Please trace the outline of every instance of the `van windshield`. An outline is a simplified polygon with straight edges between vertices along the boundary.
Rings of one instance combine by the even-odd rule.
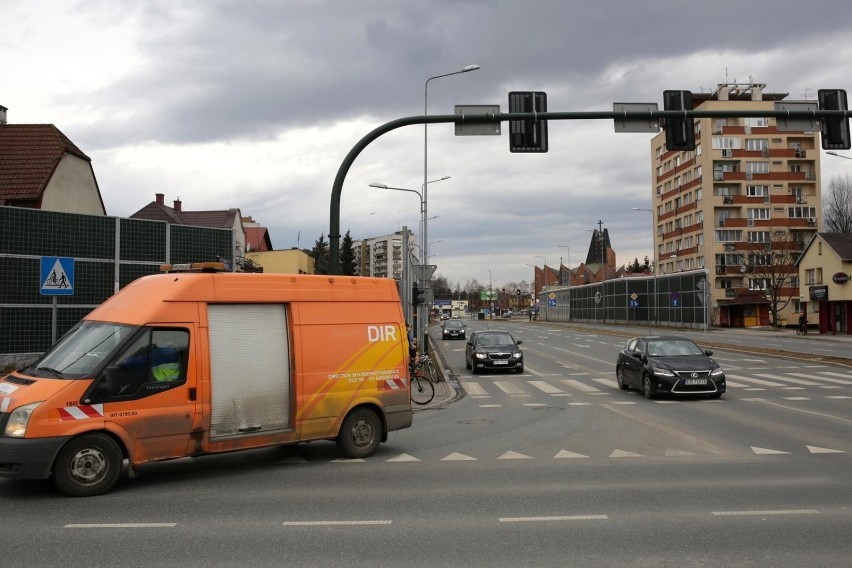
[[[37,361],[23,371],[27,374],[36,376],[75,379],[73,378],[90,378],[105,361],[109,360],[112,353],[126,341],[138,328],[134,326],[102,322],[82,321],[73,328],[50,350]]]

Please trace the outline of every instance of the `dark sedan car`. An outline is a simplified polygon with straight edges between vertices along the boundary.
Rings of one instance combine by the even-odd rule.
[[[450,319],[445,321],[442,327],[442,339],[465,339],[466,335],[465,325],[461,320],[455,319]]]
[[[522,374],[524,367],[523,353],[519,347],[522,341],[516,341],[507,331],[485,330],[472,333],[466,345],[465,353],[466,367],[476,374],[483,370],[505,370],[510,369]]]
[[[690,339],[678,337],[651,336],[632,338],[619,354],[616,369],[617,382],[620,389],[627,390],[632,387],[642,390],[646,398],[652,399],[659,395],[708,395],[714,398],[720,397],[726,390],[725,375],[718,363],[710,358],[712,351],[703,350]]]

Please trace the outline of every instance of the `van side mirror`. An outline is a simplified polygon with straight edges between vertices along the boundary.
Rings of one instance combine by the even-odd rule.
[[[123,393],[130,385],[132,381],[132,377],[131,374],[119,366],[113,366],[106,367],[104,372],[106,391],[111,395],[118,395]]]

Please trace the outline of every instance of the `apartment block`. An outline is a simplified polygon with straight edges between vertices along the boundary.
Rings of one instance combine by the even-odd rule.
[[[403,231],[398,231],[393,234],[369,238],[354,242],[355,258],[355,264],[358,275],[398,279],[402,279],[403,261]],[[413,232],[409,231],[409,248],[415,248],[416,238]],[[411,262],[416,263],[416,259]]]
[[[696,144],[695,151],[666,151],[664,131],[651,140],[655,267],[659,274],[706,268],[712,288],[712,311],[715,325],[742,327],[773,324],[767,291],[780,271],[783,282],[779,307],[791,296],[789,303],[779,311],[778,320],[791,320],[799,307],[798,277],[794,262],[805,245],[818,230],[822,216],[821,205],[819,132],[779,131],[774,118],[701,118],[694,121]],[[774,110],[774,102],[786,99],[788,93],[765,93],[765,85],[756,83],[720,84],[713,93],[693,93],[693,109],[719,111]]]

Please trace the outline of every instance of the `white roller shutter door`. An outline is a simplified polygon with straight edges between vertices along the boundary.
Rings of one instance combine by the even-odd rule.
[[[212,397],[211,438],[242,435],[290,428],[290,361],[286,305],[280,304],[209,304],[208,309]]]

